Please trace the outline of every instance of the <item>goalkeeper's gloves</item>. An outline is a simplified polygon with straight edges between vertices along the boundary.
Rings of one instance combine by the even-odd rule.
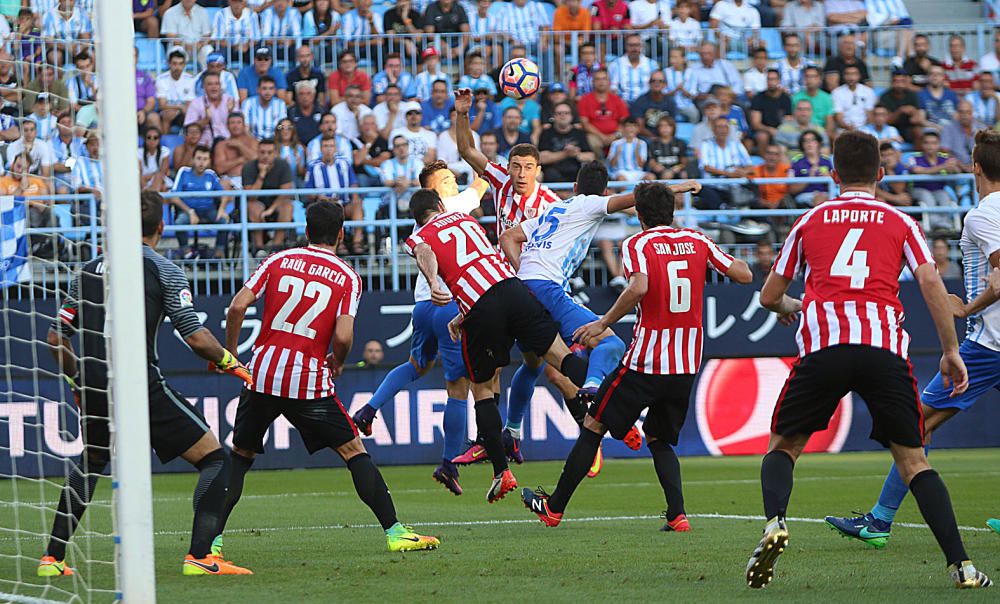
[[[79,374],[72,376],[63,374],[63,378],[70,388],[73,395],[75,401],[78,407],[80,406],[80,389],[79,382],[80,378]]]
[[[253,377],[249,369],[245,366],[233,355],[225,349],[223,358],[219,361],[212,364],[214,369],[236,376],[243,380],[248,388],[253,387]]]

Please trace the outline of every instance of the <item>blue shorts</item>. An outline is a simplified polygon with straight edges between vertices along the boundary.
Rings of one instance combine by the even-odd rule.
[[[598,320],[598,316],[589,309],[574,302],[559,284],[545,280],[525,280],[525,284],[541,303],[560,326],[560,335],[567,344],[571,343],[574,331],[585,324]]]
[[[427,367],[440,354],[441,361],[446,382],[468,377],[460,344],[452,341],[448,332],[448,323],[460,312],[455,301],[444,307],[436,306],[429,300],[416,303],[412,314],[411,356],[421,369]]]
[[[968,389],[960,395],[949,398],[951,388],[945,387],[940,373],[936,374],[924,390],[921,400],[923,404],[936,409],[955,408],[962,410],[968,409],[985,393],[992,388],[1000,388],[1000,352],[992,350],[966,338],[960,346],[960,355],[968,369],[969,383]]]

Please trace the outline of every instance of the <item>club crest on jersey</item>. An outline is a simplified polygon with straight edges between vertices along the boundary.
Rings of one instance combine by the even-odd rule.
[[[528,219],[532,219],[536,217],[538,213],[537,208],[531,207],[525,209],[525,215],[526,215]]]

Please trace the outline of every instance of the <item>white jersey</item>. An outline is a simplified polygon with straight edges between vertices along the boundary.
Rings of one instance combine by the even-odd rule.
[[[1000,249],[1000,193],[991,193],[981,200],[978,206],[969,211],[965,218],[964,226],[960,242],[964,264],[964,283],[968,302],[974,300],[986,287],[986,280],[992,269],[989,262],[990,255]],[[977,314],[969,317],[966,338],[993,350],[1000,351],[1000,304],[993,304]]]
[[[480,206],[481,197],[476,189],[469,187],[455,196],[441,199],[447,212],[455,212],[469,213]],[[426,301],[431,299],[431,289],[423,273],[418,271],[417,279],[414,289],[414,302]],[[438,279],[439,287],[444,291],[449,291],[443,279],[439,274]]]
[[[594,236],[603,219],[608,216],[608,196],[577,195],[571,198],[551,204],[540,216],[523,222],[519,225],[527,237],[527,241],[522,252],[518,277],[523,280],[545,280],[557,283],[565,288],[567,283],[584,259]]]

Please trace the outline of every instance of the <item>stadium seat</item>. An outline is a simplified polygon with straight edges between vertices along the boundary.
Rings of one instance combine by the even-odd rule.
[[[688,122],[676,122],[676,136],[677,138],[686,142],[690,141],[692,135],[696,125]]]
[[[778,29],[770,28],[765,28],[760,30],[760,40],[764,43],[767,50],[769,58],[775,60],[785,58],[786,55],[783,49],[781,34]]]
[[[758,166],[762,165],[766,162],[765,161],[762,157],[756,155],[752,155],[750,159],[751,159],[751,165],[755,167]]]
[[[161,134],[161,145],[165,146],[172,153],[174,149],[182,144],[184,138],[182,135],[174,134]]]
[[[298,236],[304,236],[305,232],[306,212],[303,204],[300,200],[296,199],[293,202],[293,222],[303,225],[295,229]]]
[[[365,221],[377,219],[377,213],[383,202],[383,198],[379,196],[368,196],[363,198],[362,202],[363,206],[363,218]],[[375,226],[366,226],[366,233],[373,233],[375,230]]]
[[[138,51],[138,56],[137,67],[141,70],[153,72],[158,72],[163,70],[164,68],[161,64],[164,58],[159,41],[155,39],[135,39],[135,45]]]
[[[58,223],[59,228],[66,229],[70,229],[74,227],[74,219],[70,203],[61,203],[57,202],[52,205],[52,213]],[[89,236],[85,233],[66,233],[65,237],[72,241],[81,241]]]

